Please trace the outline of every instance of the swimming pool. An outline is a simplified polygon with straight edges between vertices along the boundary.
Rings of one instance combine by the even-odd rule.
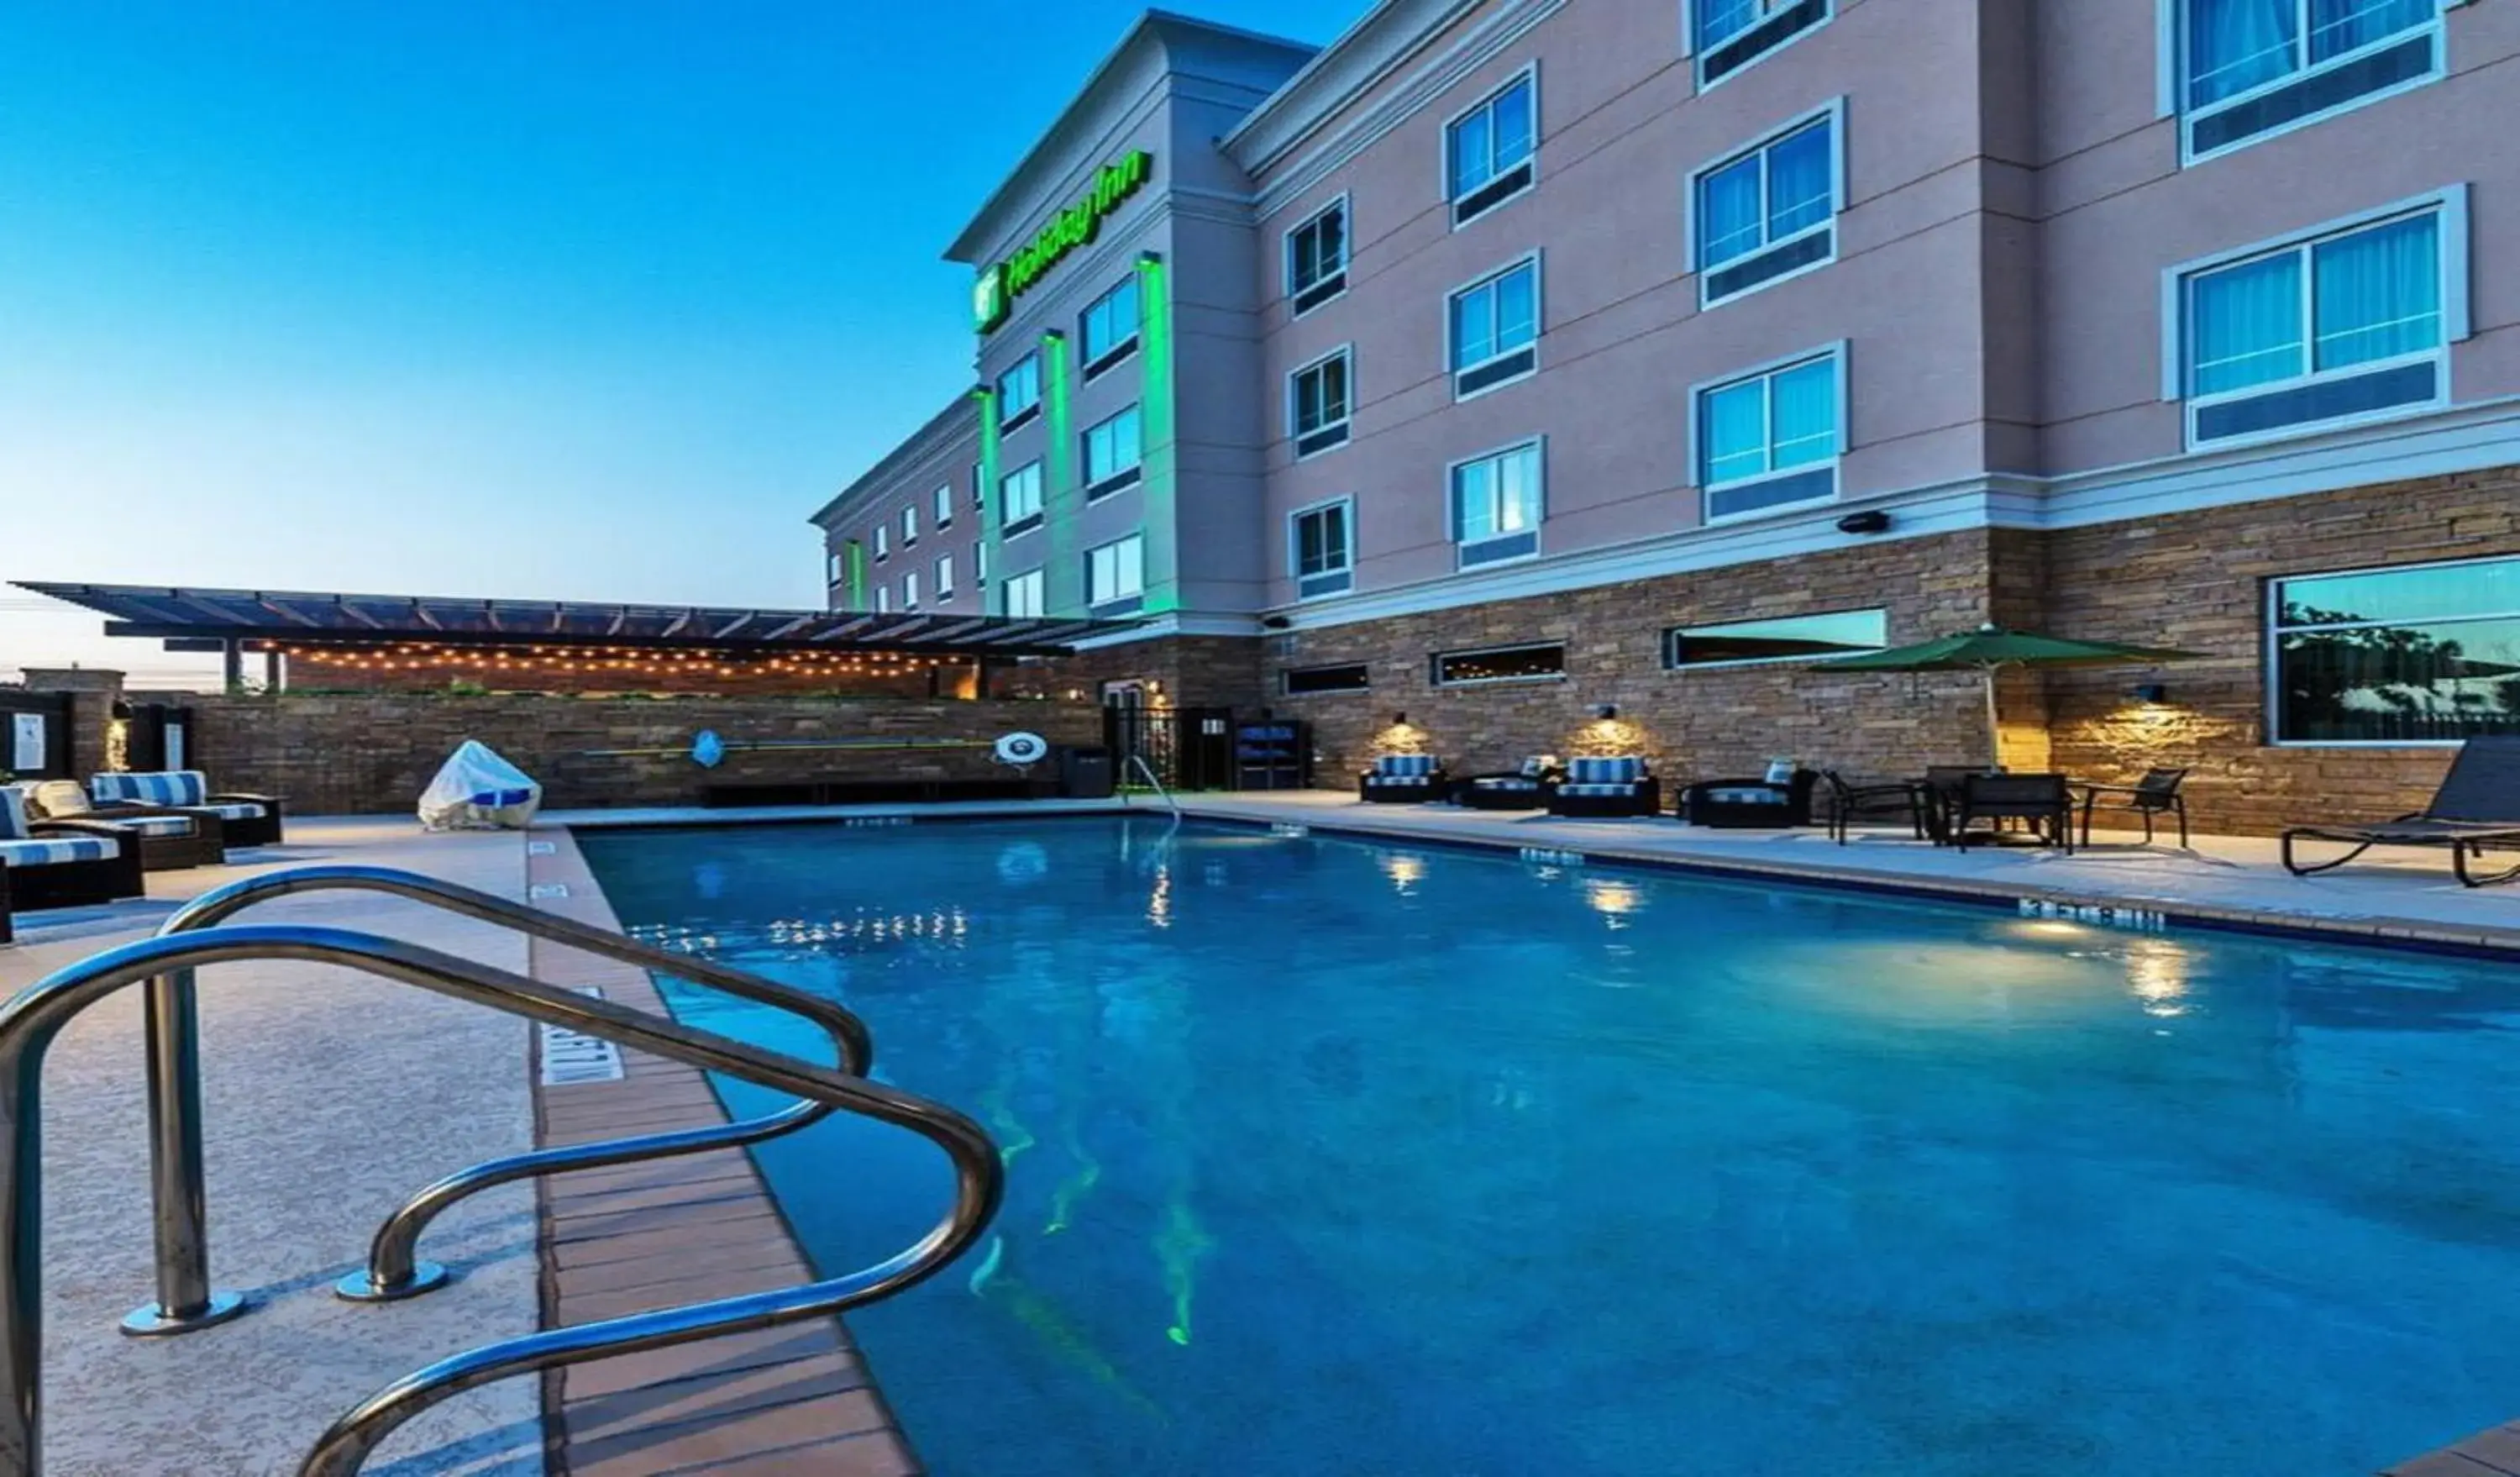
[[[2362,1474],[2520,1413],[2520,967],[2212,932],[2131,934],[1895,897],[1523,864],[1510,857],[1104,820],[580,834],[625,925],[844,1000],[874,1026],[881,1076],[968,1109],[1000,1138],[1011,1188],[990,1253],[850,1321],[921,1454],[942,1474],[1924,1474],[1958,1477]],[[947,1187],[932,1149],[875,1126],[835,1121],[760,1150],[765,1173],[812,1256],[832,1270],[887,1253],[929,1222]],[[785,1016],[669,985],[683,1018],[791,1051],[815,1048]]]

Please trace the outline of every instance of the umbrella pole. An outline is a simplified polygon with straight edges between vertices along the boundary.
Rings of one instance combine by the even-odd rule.
[[[1990,769],[2002,769],[1997,684],[1998,665],[1988,664],[1983,669],[1987,728],[1989,739]]]

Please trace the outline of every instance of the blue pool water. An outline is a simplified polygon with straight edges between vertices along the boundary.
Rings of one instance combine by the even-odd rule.
[[[2362,1474],[2520,1412],[2520,969],[2477,962],[2207,933],[2125,934],[1878,896],[1530,866],[1502,857],[1098,821],[589,834],[584,846],[626,924],[847,1002],[873,1024],[883,1078],[971,1111],[1005,1146],[1012,1184],[992,1252],[851,1321],[918,1447],[945,1477],[1055,1474],[1909,1474],[1964,1477]],[[895,1130],[837,1121],[761,1150],[766,1173],[817,1262],[834,1271],[895,1250],[945,1203],[941,1155]],[[684,1019],[793,1051],[815,1047],[786,1016],[669,986]]]

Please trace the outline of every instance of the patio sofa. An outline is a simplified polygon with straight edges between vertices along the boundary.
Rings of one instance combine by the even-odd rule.
[[[89,780],[89,792],[101,819],[112,819],[116,806],[207,809],[221,817],[226,846],[250,847],[281,844],[284,838],[284,801],[279,797],[259,794],[211,792],[203,772],[189,771],[96,774]]]
[[[2520,878],[2520,864],[2491,873],[2476,873],[2470,863],[2490,848],[2520,850],[2520,735],[2472,738],[2463,743],[2431,803],[2423,810],[2383,823],[2317,825],[2288,828],[2280,837],[2282,864],[2295,875],[2310,875],[2342,867],[2377,845],[2448,848],[2456,878],[2465,886],[2476,887]],[[2296,842],[2304,838],[2347,844],[2352,849],[2329,862],[2306,865],[2296,859]]]
[[[30,820],[109,822],[136,836],[145,873],[221,864],[225,858],[224,823],[217,811],[119,804],[107,813],[93,806],[83,788],[71,780],[43,781],[21,787]]]
[[[37,820],[27,816],[22,795],[14,787],[0,786],[0,944],[14,939],[12,913],[95,904],[146,895],[136,835],[105,822]]]
[[[1555,755],[1530,755],[1516,771],[1471,777],[1455,783],[1452,796],[1457,804],[1469,808],[1488,810],[1543,810],[1566,772]]]
[[[1376,758],[1372,768],[1359,777],[1360,799],[1367,803],[1417,804],[1442,800],[1449,794],[1449,779],[1435,755],[1417,754],[1413,755],[1384,755]]]
[[[1640,755],[1602,757],[1577,757],[1569,762],[1567,779],[1551,793],[1547,807],[1552,815],[1570,818],[1611,818],[1657,815],[1661,808],[1660,782],[1650,774],[1646,759]]]

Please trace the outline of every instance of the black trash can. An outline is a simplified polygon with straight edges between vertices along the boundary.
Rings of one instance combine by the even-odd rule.
[[[1060,758],[1061,792],[1067,799],[1108,799],[1114,794],[1114,766],[1111,749],[1102,746],[1071,746],[1062,750]]]

